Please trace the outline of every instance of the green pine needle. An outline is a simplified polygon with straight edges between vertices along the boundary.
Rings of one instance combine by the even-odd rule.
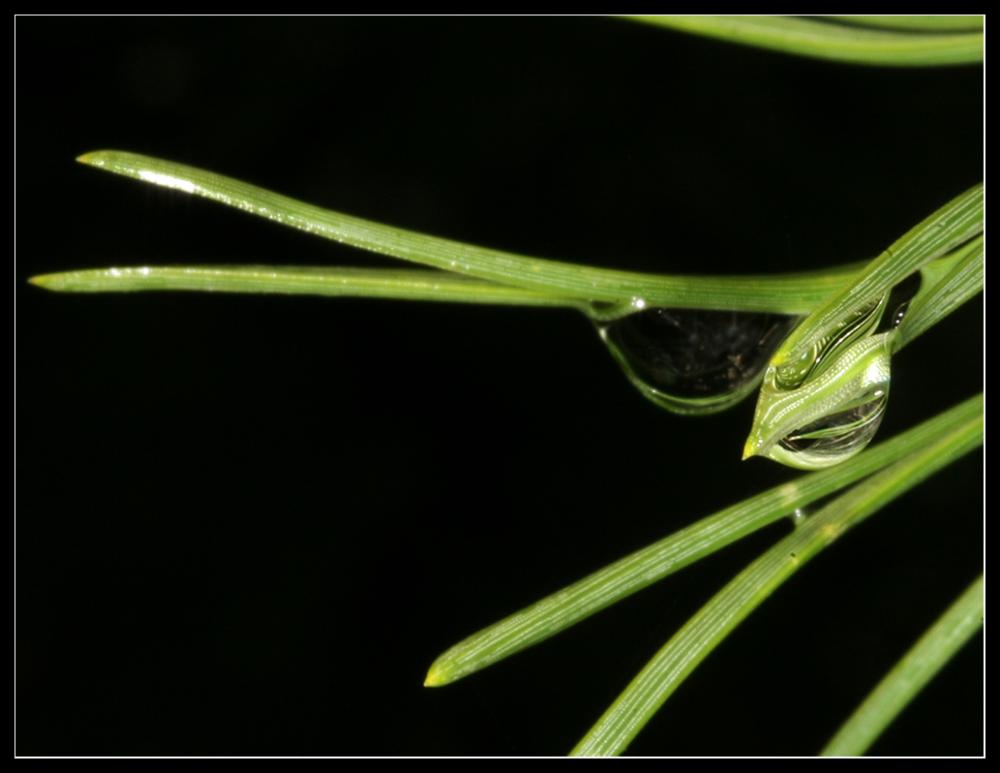
[[[520,255],[436,237],[370,221],[306,203],[219,174],[178,163],[122,151],[95,151],[78,157],[81,163],[149,183],[206,198],[288,226],[363,250],[497,283],[565,298],[631,306],[667,306],[675,308],[714,309],[803,314],[827,298],[860,269],[858,265],[840,266],[824,271],[765,276],[693,277],[661,275],[592,267]],[[87,278],[90,288],[97,289],[96,279],[106,280],[102,290],[116,290],[114,277],[107,274]],[[55,290],[57,280],[49,276],[42,282]],[[127,289],[137,289],[132,275]],[[63,281],[61,289],[76,289]]]
[[[864,754],[886,728],[982,626],[984,611],[984,582],[981,574],[972,584],[926,632],[883,679],[834,736],[820,753],[825,756],[855,756]]]
[[[981,30],[967,31],[964,26],[958,30],[946,32],[928,32],[912,28],[908,31],[860,28],[831,22],[820,17],[810,18],[771,16],[693,16],[652,16],[632,17],[640,21],[672,29],[796,55],[855,64],[910,67],[972,64],[983,61],[984,38]],[[936,29],[943,29],[938,21]]]

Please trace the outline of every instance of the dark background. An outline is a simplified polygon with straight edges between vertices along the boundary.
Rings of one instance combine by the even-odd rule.
[[[982,74],[980,68],[876,69],[797,59],[605,18],[20,18],[16,21],[17,581],[17,752],[23,755],[558,755],[567,752],[644,663],[699,606],[788,527],[780,524],[672,577],[532,650],[441,690],[420,686],[430,661],[457,640],[622,555],[724,506],[798,474],[765,460],[738,461],[754,400],[713,418],[687,419],[659,410],[630,387],[584,318],[569,312],[355,300],[162,294],[79,296],[50,294],[24,283],[31,274],[81,267],[170,263],[394,264],[191,198],[75,165],[80,152],[117,147],[192,163],[353,214],[471,242],[588,264],[669,272],[762,272],[814,268],[872,257],[919,220],[982,177]],[[983,458],[977,452],[912,491],[804,568],[706,660],[629,749],[645,755],[812,755],[910,644],[981,570]],[[885,438],[979,391],[982,379],[982,305],[979,297],[896,357]],[[982,753],[982,636],[977,636],[876,744],[874,754],[974,754]]]

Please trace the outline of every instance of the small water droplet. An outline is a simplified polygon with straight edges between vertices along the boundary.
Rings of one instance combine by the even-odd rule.
[[[804,523],[808,516],[807,511],[803,508],[796,508],[791,515],[792,522],[797,527]]]
[[[634,384],[650,399],[669,410],[687,414],[701,414],[719,411],[729,407],[745,397],[755,388],[772,353],[796,323],[799,318],[779,314],[704,310],[692,310],[652,307],[609,321],[596,321],[602,338]]]
[[[895,328],[901,323],[913,298],[918,294],[922,284],[921,272],[917,271],[911,274],[892,288],[889,294],[885,312],[875,333],[886,332]]]

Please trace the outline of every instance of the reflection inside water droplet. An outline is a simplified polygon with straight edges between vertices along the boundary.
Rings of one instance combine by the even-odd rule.
[[[843,320],[828,334],[818,339],[794,361],[781,365],[775,369],[775,383],[780,389],[789,390],[799,388],[808,378],[817,377],[836,356],[850,347],[853,343],[875,331],[886,305],[886,296],[868,302]]]
[[[797,461],[815,466],[822,466],[834,460],[841,461],[863,449],[876,433],[884,415],[888,394],[888,380],[861,399],[857,405],[827,416],[791,433],[780,441],[780,446],[790,452]]]
[[[742,399],[754,389],[771,355],[800,318],[767,313],[675,309],[653,307],[612,320],[597,322],[600,334],[633,383],[649,398],[672,411],[689,414],[708,413],[723,410]]]
[[[911,274],[893,287],[891,291],[880,298],[872,300],[840,322],[829,334],[820,338],[794,360],[775,368],[775,384],[778,388],[786,390],[796,389],[808,379],[818,376],[837,355],[865,336],[886,332],[895,328],[902,322],[911,301],[920,290],[922,278],[919,271]]]

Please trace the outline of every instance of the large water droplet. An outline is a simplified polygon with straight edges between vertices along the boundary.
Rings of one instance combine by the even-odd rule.
[[[769,384],[771,370],[761,391],[752,429],[744,450],[744,456],[761,455],[799,469],[819,469],[840,463],[862,450],[876,433],[886,406],[890,382],[891,348],[891,332],[861,338],[829,364],[822,373],[795,390],[779,390]]]
[[[596,322],[601,336],[630,379],[644,395],[663,407],[678,413],[702,414],[720,411],[733,405],[748,395],[756,386],[771,355],[800,318],[777,314],[704,310],[690,310],[653,307],[612,320]]]

